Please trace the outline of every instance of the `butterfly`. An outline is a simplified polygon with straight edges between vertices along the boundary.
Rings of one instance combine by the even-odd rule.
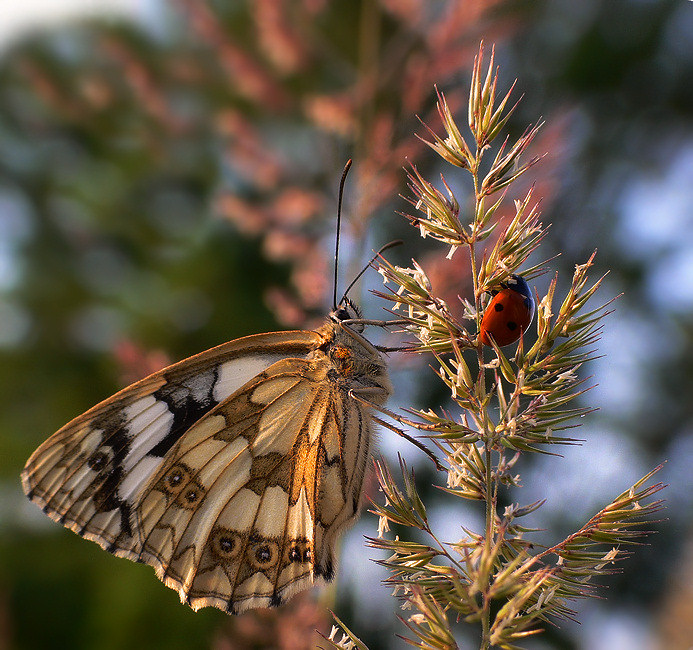
[[[184,360],[136,382],[71,421],[41,445],[29,459],[22,473],[23,488],[30,499],[54,520],[116,555],[153,566],[159,579],[180,594],[181,601],[196,609],[213,606],[234,614],[256,607],[278,606],[297,593],[317,583],[333,579],[335,572],[335,546],[342,532],[357,520],[372,436],[371,408],[384,405],[392,390],[383,354],[363,336],[364,321],[346,294],[319,329],[257,334],[234,340]],[[340,199],[348,164],[340,186]]]

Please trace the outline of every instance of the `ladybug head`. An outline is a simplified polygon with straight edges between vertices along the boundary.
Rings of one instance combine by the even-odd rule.
[[[528,298],[533,299],[531,291],[529,286],[525,279],[521,276],[517,274],[511,274],[508,278],[503,284],[517,292]]]
[[[533,295],[529,286],[525,279],[521,276],[517,274],[511,274],[503,284],[506,287],[522,295],[528,308],[529,308],[533,319],[536,307]]]

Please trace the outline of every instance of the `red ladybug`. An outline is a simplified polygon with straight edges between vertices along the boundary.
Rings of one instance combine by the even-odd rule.
[[[498,345],[502,347],[517,341],[533,320],[535,309],[535,303],[529,286],[522,276],[513,274],[504,282],[500,285],[501,289],[494,293],[493,297],[483,315],[479,337],[483,344],[491,346],[490,334]]]

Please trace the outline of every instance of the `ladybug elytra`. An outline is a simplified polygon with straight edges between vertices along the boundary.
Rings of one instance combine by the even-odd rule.
[[[529,285],[521,276],[514,274],[501,284],[501,289],[494,293],[493,297],[485,311],[482,319],[479,337],[482,343],[491,346],[490,336],[492,336],[498,346],[502,347],[517,341],[533,320],[536,307]]]

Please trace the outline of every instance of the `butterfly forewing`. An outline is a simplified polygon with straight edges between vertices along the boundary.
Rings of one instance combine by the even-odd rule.
[[[181,598],[195,609],[212,605],[232,612],[278,604],[322,578],[330,580],[334,572],[334,546],[339,535],[357,516],[370,441],[370,419],[366,409],[349,392],[368,388],[369,399],[382,405],[391,391],[385,365],[378,351],[350,328],[333,319],[317,332],[301,331],[259,335],[233,341],[179,363],[134,384],[66,425],[31,455],[22,476],[25,492],[53,518],[117,555],[151,564],[166,585],[179,591]]]
[[[134,384],[69,423],[42,445],[29,459],[22,475],[25,492],[53,517],[80,533],[91,515],[90,510],[107,513],[119,510],[124,528],[128,527],[128,497],[136,487],[162,463],[164,457],[180,437],[203,415],[272,363],[288,356],[307,356],[322,339],[314,332],[286,332],[276,334],[251,336],[228,343],[174,365]]]

